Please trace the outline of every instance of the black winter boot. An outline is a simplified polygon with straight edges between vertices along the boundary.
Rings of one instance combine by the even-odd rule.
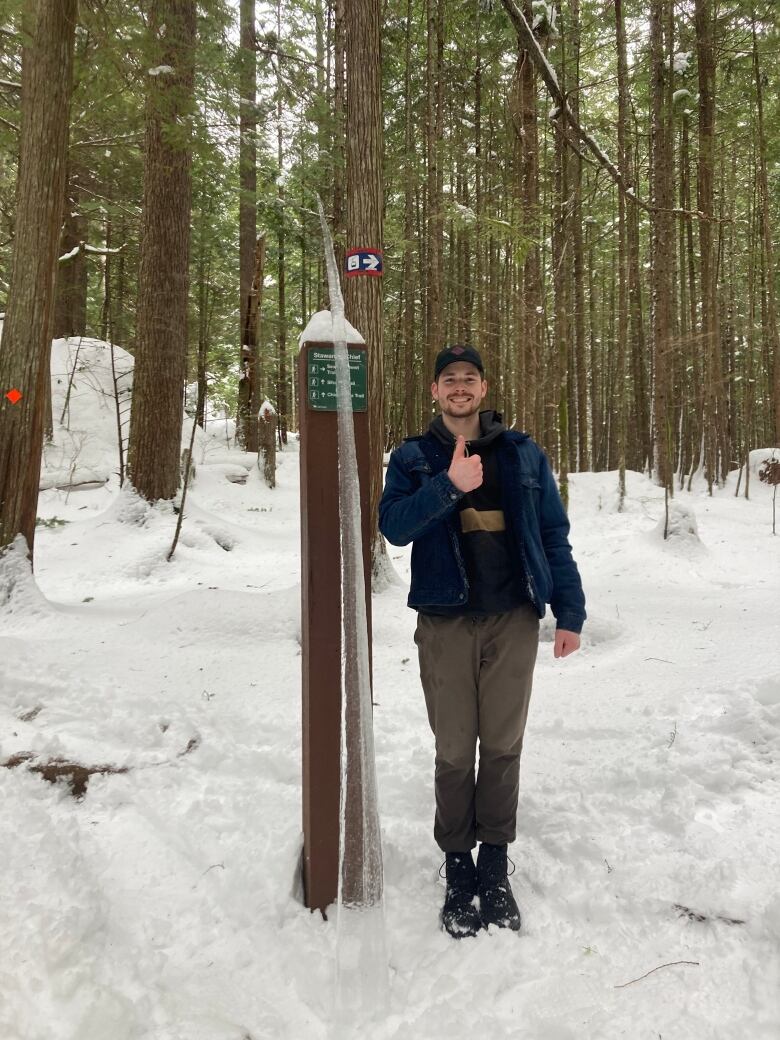
[[[471,851],[459,853],[446,853],[445,869],[447,886],[444,905],[441,912],[442,927],[454,938],[474,936],[482,929],[482,924],[476,898],[477,892],[477,875]]]
[[[507,845],[494,845],[483,842],[479,848],[477,863],[478,887],[482,920],[485,928],[492,924],[518,931],[521,926],[521,916],[510,886],[507,873]]]

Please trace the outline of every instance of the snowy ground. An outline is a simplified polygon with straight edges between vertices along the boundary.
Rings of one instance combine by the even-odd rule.
[[[265,489],[251,458],[226,448],[223,432],[198,441],[199,466],[177,555],[166,563],[176,517],[147,509],[110,483],[90,490],[42,491],[38,515],[67,522],[37,530],[36,571],[42,596],[29,593],[0,612],[0,764],[22,752],[125,770],[92,776],[82,799],[24,767],[0,768],[0,893],[0,1039],[5,1040],[311,1040],[334,1036],[332,1002],[336,924],[309,913],[299,902],[300,808],[300,709],[298,457],[294,442],[280,459],[277,490]],[[695,514],[701,542],[681,533],[665,544],[655,530],[663,505],[658,489],[639,474],[629,474],[627,510],[616,513],[614,473],[572,477],[573,544],[584,578],[590,615],[580,653],[556,663],[546,623],[525,746],[513,885],[525,919],[521,935],[498,933],[456,943],[438,929],[440,855],[431,837],[433,748],[416,670],[412,613],[405,606],[409,553],[390,547],[400,583],[374,597],[375,734],[383,835],[391,991],[389,1013],[358,1033],[379,1040],[456,1040],[477,1035],[530,1040],[765,1040],[780,1036],[780,831],[778,767],[780,724],[780,538],[771,537],[771,494],[753,476],[750,501],[734,498],[735,479],[709,499],[704,488],[678,496]],[[92,342],[70,400],[70,424],[47,454],[46,484],[63,483],[63,471],[102,481],[115,467],[104,349]],[[55,377],[55,421],[66,389]],[[230,482],[238,466],[249,472],[245,486]],[[68,372],[66,348],[60,345],[59,373]]]

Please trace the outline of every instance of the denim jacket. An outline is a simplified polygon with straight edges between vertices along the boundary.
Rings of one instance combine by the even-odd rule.
[[[379,528],[390,543],[401,546],[413,542],[411,565],[412,572],[408,606],[413,607],[460,605],[468,601],[468,581],[464,564],[458,522],[458,504],[463,494],[447,477],[452,454],[428,432],[422,436],[409,438],[391,454],[379,511]],[[502,486],[504,517],[510,537],[510,547],[527,578],[527,593],[541,619],[549,602],[559,628],[579,633],[586,617],[585,602],[580,576],[567,538],[570,526],[545,454],[527,434],[509,430],[501,434],[496,445]]]

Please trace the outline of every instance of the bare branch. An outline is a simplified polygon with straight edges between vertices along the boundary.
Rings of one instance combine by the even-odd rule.
[[[124,244],[116,248],[103,248],[91,246],[84,242],[80,242],[71,250],[58,258],[59,262],[64,262],[74,258],[82,252],[90,254],[100,255],[104,256],[118,254],[125,248]]]
[[[271,57],[275,57],[288,60],[313,68],[324,69],[320,63],[298,57],[287,52],[282,51],[277,48],[271,48],[263,47],[256,43],[255,48],[256,52]]]
[[[615,985],[613,988],[623,988],[647,977],[654,972],[666,967],[685,964],[688,965],[699,966],[700,962],[697,962],[681,960],[682,961],[669,962],[659,965],[647,972],[643,975],[624,984]]]
[[[73,141],[69,147],[74,148],[102,146],[141,141],[143,138],[143,133],[133,133],[111,138],[103,138],[79,141]]]

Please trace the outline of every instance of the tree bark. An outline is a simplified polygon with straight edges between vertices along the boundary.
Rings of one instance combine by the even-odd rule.
[[[278,432],[280,445],[284,446],[287,442],[289,405],[286,338],[287,332],[286,297],[286,221],[285,208],[286,202],[283,178],[284,144],[282,83],[281,72],[281,58],[277,56],[277,91],[276,108],[277,130],[277,174],[278,230],[277,234],[278,250],[278,309],[277,342],[278,359],[277,388]],[[276,12],[277,20],[277,36],[281,46],[282,29],[281,0],[278,0]]]
[[[244,343],[249,351],[247,374],[247,403],[249,418],[247,429],[246,450],[253,453],[259,451],[259,410],[264,398],[264,389],[261,383],[260,348],[260,336],[264,279],[265,275],[265,234],[257,238],[255,248],[253,277],[246,304],[246,318],[243,337]]]
[[[758,128],[758,153],[759,196],[763,266],[766,273],[766,318],[764,335],[769,347],[768,354],[771,361],[771,370],[768,374],[771,387],[773,445],[780,447],[780,336],[778,325],[775,285],[774,240],[772,230],[770,199],[767,170],[767,144],[764,121],[763,102],[763,85],[758,48],[754,12],[752,28],[752,43],[754,78],[756,87],[756,109]]]
[[[134,386],[128,454],[128,474],[136,491],[150,502],[173,498],[180,484],[180,448],[188,341],[187,330],[191,194],[191,113],[193,101],[196,0],[151,0],[148,33],[149,56],[157,67],[170,67],[174,71],[148,77],[146,116],[146,141]]]
[[[673,439],[671,426],[672,406],[671,368],[673,344],[674,219],[672,214],[673,192],[673,154],[671,128],[671,45],[668,28],[671,10],[671,0],[651,0],[650,9],[651,141],[650,176],[652,213],[651,222],[652,335],[655,377],[654,396],[654,457],[657,482],[671,492]]]
[[[432,374],[435,355],[443,346],[443,222],[441,188],[441,149],[443,126],[443,0],[426,0],[427,30],[427,61],[426,65],[427,99],[426,149],[427,167],[427,289],[426,296],[427,328],[425,375]]]
[[[629,328],[628,273],[628,239],[625,198],[622,193],[618,191],[618,332],[617,355],[617,442],[619,511],[622,511],[626,492],[626,431],[627,389],[625,384],[627,344],[626,340]],[[632,183],[628,163],[627,133],[629,108],[626,35],[622,0],[615,0],[615,13],[618,89],[618,117],[617,130],[618,152],[618,167],[627,184]]]
[[[0,349],[0,551],[21,534],[26,539],[28,552],[32,561],[40,471],[54,301],[54,287],[65,185],[69,111],[72,86],[74,39],[78,0],[40,0],[28,3],[25,12],[26,45],[23,52],[19,167],[16,194],[16,230],[12,251],[8,304]],[[23,395],[15,405],[4,395],[14,388]]]
[[[404,245],[403,268],[403,330],[404,384],[404,436],[411,436],[417,432],[417,411],[415,404],[414,354],[415,350],[415,296],[413,240],[414,236],[414,148],[411,77],[412,73],[412,0],[407,0],[405,36],[405,154],[404,189]]]
[[[238,442],[248,450],[258,450],[249,446],[251,420],[251,391],[256,363],[257,344],[252,338],[252,325],[249,320],[257,234],[257,149],[256,145],[257,125],[256,93],[257,89],[256,61],[255,0],[240,0],[239,99],[239,174],[240,188],[239,211],[239,287],[240,365],[239,405],[236,435]],[[256,415],[254,426],[256,432]]]
[[[717,280],[716,258],[713,239],[714,187],[715,79],[714,35],[712,0],[695,0],[695,17],[699,96],[697,200],[700,214],[699,235],[701,298],[700,340],[704,359],[705,382],[704,389],[704,412],[705,474],[710,494],[714,483],[719,479],[720,463],[718,450],[720,427],[724,419],[722,412],[722,380],[718,323]]]
[[[347,243],[350,248],[383,249],[383,184],[382,173],[383,151],[383,122],[381,84],[381,39],[382,17],[380,0],[349,0],[347,7],[346,67],[347,71],[347,132],[346,139],[347,185],[346,213]],[[366,341],[368,360],[368,393],[370,456],[371,461],[369,474],[370,528],[372,535],[372,565],[376,573],[379,555],[384,553],[384,542],[378,532],[378,505],[383,489],[383,455],[385,444],[383,338],[383,289],[381,277],[360,275],[345,279],[345,306],[348,319],[360,332]]]
[[[60,260],[57,265],[54,325],[52,332],[53,338],[60,338],[86,335],[87,288],[88,284],[87,257],[84,246],[88,238],[88,222],[81,211],[80,170],[70,162],[63,216],[63,224],[59,248],[61,257],[78,251],[67,260]]]

